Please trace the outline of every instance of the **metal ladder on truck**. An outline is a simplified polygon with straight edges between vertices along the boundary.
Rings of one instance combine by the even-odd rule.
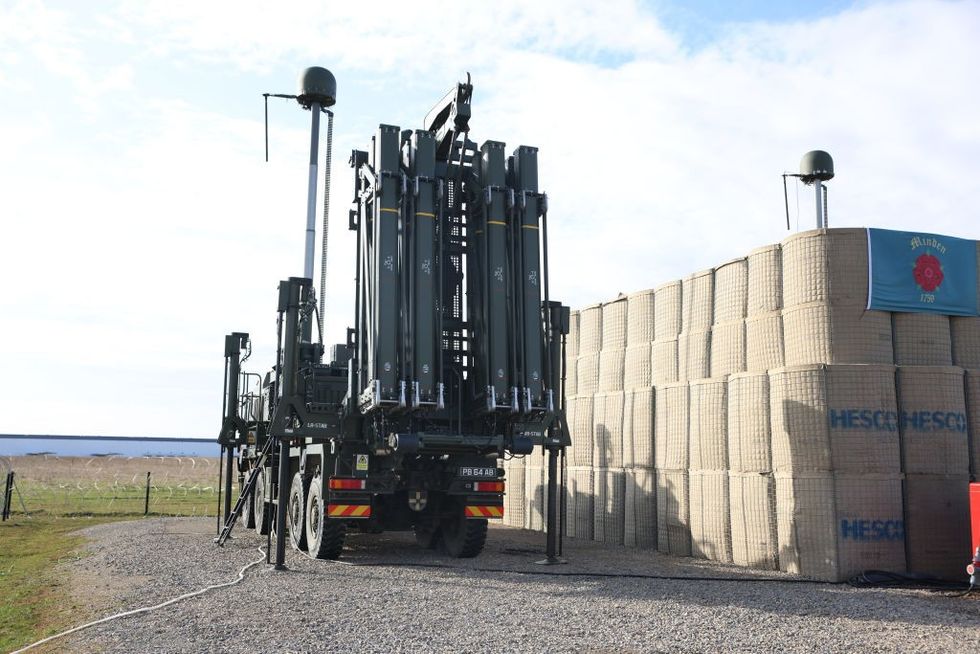
[[[235,505],[223,527],[221,532],[214,542],[221,546],[227,541],[239,517],[245,506],[245,503],[251,499],[251,493],[260,472],[263,468],[266,460],[272,451],[273,445],[276,439],[269,437],[266,441],[261,450],[255,465],[251,470],[240,495]]]

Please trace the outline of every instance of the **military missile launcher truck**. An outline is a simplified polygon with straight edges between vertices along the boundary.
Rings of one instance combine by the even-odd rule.
[[[547,197],[539,190],[537,149],[522,145],[507,155],[503,142],[469,140],[472,83],[458,83],[427,115],[420,130],[381,124],[364,150],[353,150],[350,159],[354,180],[348,228],[356,234],[355,308],[346,343],[325,349],[322,334],[325,273],[321,275],[320,304],[312,284],[319,114],[328,113],[326,190],[329,194],[330,139],[336,83],[328,70],[311,67],[300,78],[300,94],[294,97],[313,117],[304,277],[291,277],[278,284],[277,361],[264,375],[243,372],[241,364],[251,351],[249,335],[237,332],[225,338],[225,405],[219,438],[225,463],[224,508],[217,541],[223,545],[238,520],[262,534],[274,534],[276,567],[283,567],[285,542],[315,558],[339,558],[348,530],[376,533],[386,530],[413,530],[420,547],[441,548],[453,557],[476,557],[484,547],[489,520],[503,517],[506,482],[500,459],[531,454],[536,446],[549,451],[548,558],[555,561],[558,528],[557,477],[569,439],[563,413],[563,336],[568,333],[569,309],[550,299],[547,259]],[[239,478],[239,500],[231,507],[231,477]],[[328,218],[325,200],[324,237]]]

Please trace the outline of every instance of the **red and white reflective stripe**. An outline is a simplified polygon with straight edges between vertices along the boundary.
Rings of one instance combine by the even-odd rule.
[[[465,516],[469,518],[502,518],[504,514],[504,506],[489,505],[491,506],[465,506]]]
[[[327,516],[334,518],[344,517],[351,518],[369,518],[371,515],[371,506],[366,504],[360,505],[329,504],[327,507]]]
[[[495,492],[500,493],[504,492],[505,486],[504,482],[498,481],[492,482],[474,482],[473,486],[473,490],[477,492]]]
[[[329,481],[329,488],[333,490],[362,490],[366,488],[366,480],[362,479],[344,478],[338,478],[332,477]]]

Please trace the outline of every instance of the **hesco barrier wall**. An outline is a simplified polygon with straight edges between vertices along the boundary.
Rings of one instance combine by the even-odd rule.
[[[806,231],[709,270],[573,312],[567,347],[567,417],[574,445],[567,451],[565,535],[768,569],[780,569],[823,580],[842,580],[867,569],[917,572],[960,579],[970,553],[967,484],[980,473],[980,318],[867,311],[868,242],[863,228]],[[546,475],[541,454],[504,462],[508,481],[505,523],[532,529],[543,529]]]

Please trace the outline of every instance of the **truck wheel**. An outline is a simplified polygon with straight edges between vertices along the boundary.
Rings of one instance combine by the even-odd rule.
[[[252,498],[252,511],[254,518],[254,527],[257,534],[261,535],[265,535],[269,534],[270,518],[270,512],[268,504],[265,497],[265,483],[266,469],[261,469],[257,475]]]
[[[306,506],[306,535],[309,557],[323,559],[338,559],[342,551],[346,532],[346,525],[343,521],[327,519],[326,514],[326,508],[323,500],[322,481],[321,477],[317,476],[312,479],[308,488]]]
[[[488,524],[486,519],[467,519],[461,506],[449,516],[444,517],[440,527],[442,545],[446,553],[455,558],[471,558],[480,554],[484,546],[486,540]]]
[[[241,524],[246,528],[252,529],[255,528],[255,516],[253,508],[253,498],[254,488],[245,500],[241,514]],[[240,491],[244,489],[244,486],[247,481],[250,471],[246,468],[244,481],[242,482]]]
[[[419,515],[414,526],[414,532],[417,543],[422,549],[434,549],[438,546],[441,533],[437,521],[430,512],[426,512]]]
[[[307,548],[306,525],[306,517],[307,495],[309,484],[306,478],[298,472],[293,476],[288,503],[287,520],[287,526],[291,544],[294,549],[305,552]]]

